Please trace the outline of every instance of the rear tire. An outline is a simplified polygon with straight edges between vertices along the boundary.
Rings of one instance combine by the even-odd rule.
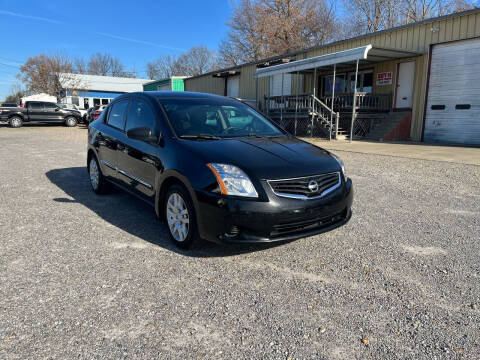
[[[70,116],[65,119],[65,125],[68,127],[75,127],[77,124],[77,119],[75,117],[71,116]]]
[[[96,156],[93,155],[90,159],[88,167],[88,171],[91,185],[93,191],[97,194],[104,194],[108,193],[111,189],[111,185],[105,178],[102,173],[98,162]]]
[[[199,243],[199,236],[197,228],[195,209],[191,198],[185,187],[178,184],[174,184],[169,188],[165,197],[164,205],[164,215],[170,238],[176,246],[185,249],[189,248],[195,243]]]
[[[17,116],[14,116],[9,119],[9,121],[10,127],[14,128],[18,128],[23,126],[23,119],[21,117]]]

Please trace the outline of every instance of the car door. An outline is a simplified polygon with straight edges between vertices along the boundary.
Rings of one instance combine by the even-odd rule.
[[[44,105],[44,120],[51,121],[63,121],[65,115],[65,111],[60,108],[57,104],[49,102],[45,102]]]
[[[97,136],[97,148],[100,165],[102,169],[103,174],[113,181],[118,181],[117,167],[118,163],[117,149],[119,145],[119,139],[124,139],[124,132],[126,112],[129,103],[128,99],[121,99],[113,104],[105,115],[105,126],[99,126],[100,131]]]
[[[32,101],[27,103],[28,118],[32,121],[36,121],[43,120],[44,116],[44,109],[43,102],[36,102]]]
[[[160,133],[159,124],[157,120],[157,115],[150,104],[146,100],[139,98],[133,98],[130,103],[127,118],[124,137],[118,148],[118,167],[119,177],[134,193],[149,200],[153,201],[155,196],[155,183],[156,175],[161,166],[161,161],[159,157],[159,145],[155,141],[154,143],[131,139],[126,136],[128,130],[140,127],[146,127],[152,130],[152,134],[158,135]]]

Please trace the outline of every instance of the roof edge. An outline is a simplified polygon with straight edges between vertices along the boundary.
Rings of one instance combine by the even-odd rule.
[[[476,6],[476,8],[459,12],[456,12],[419,21],[386,29],[360,35],[345,39],[339,40],[324,44],[298,50],[286,53],[241,64],[208,72],[204,74],[186,78],[186,80],[194,79],[214,74],[214,73],[226,71],[239,68],[245,66],[257,64],[268,61],[279,59],[283,57],[296,55],[310,51],[321,49],[341,44],[349,41],[353,41],[363,39],[385,33],[392,32],[415,26],[426,24],[447,19],[475,14],[480,12],[480,8]]]

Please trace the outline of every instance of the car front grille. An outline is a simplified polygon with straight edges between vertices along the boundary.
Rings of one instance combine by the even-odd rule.
[[[269,180],[267,181],[275,194],[282,197],[301,199],[307,200],[308,199],[318,198],[324,196],[341,186],[341,177],[339,172],[325,174],[299,178],[280,180]]]
[[[292,221],[274,225],[271,231],[270,236],[271,238],[275,238],[307,232],[327,227],[336,223],[346,218],[346,210],[341,212],[333,215],[326,216],[316,217],[309,219]]]

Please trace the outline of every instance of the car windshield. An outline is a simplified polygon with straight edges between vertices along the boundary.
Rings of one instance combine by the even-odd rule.
[[[267,119],[257,112],[248,106],[239,102],[210,99],[159,99],[166,111],[169,119],[176,133],[180,137],[214,137],[225,138],[249,136],[280,136],[284,134],[273,124]]]

